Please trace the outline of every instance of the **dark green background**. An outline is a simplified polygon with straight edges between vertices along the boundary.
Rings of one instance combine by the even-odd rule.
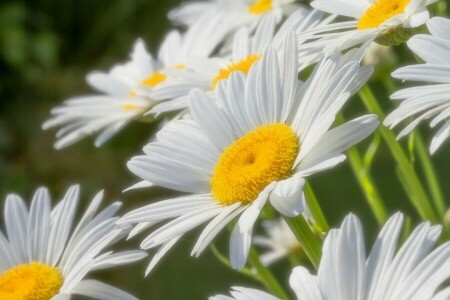
[[[149,124],[133,123],[101,148],[94,148],[92,138],[88,138],[66,149],[57,151],[52,148],[55,131],[44,132],[39,127],[49,116],[50,109],[69,97],[91,93],[84,80],[85,73],[93,69],[108,70],[114,63],[126,61],[132,44],[137,37],[143,37],[154,54],[170,25],[166,18],[167,11],[178,4],[179,0],[101,0],[79,1],[71,0],[55,1],[37,0],[33,1],[2,1],[0,5],[0,199],[4,199],[7,193],[15,192],[29,200],[37,187],[44,185],[49,187],[54,199],[59,199],[71,184],[81,183],[84,207],[98,189],[105,189],[107,203],[119,198],[125,202],[122,213],[172,194],[164,189],[134,191],[122,194],[123,189],[138,181],[127,169],[125,163],[130,157],[141,153],[141,149],[155,132],[155,125]],[[202,299],[219,292],[225,293],[231,285],[247,283],[257,287],[259,285],[224,267],[207,251],[198,259],[189,258],[198,231],[186,236],[149,277],[144,279],[143,275],[147,262],[99,273],[105,281],[121,287],[142,299]],[[335,169],[312,177],[311,182],[330,222],[336,226],[349,211],[356,213],[364,221],[369,242],[378,229],[369,209],[348,165],[345,163]],[[417,219],[395,175],[395,167],[387,148],[382,144],[374,162],[374,175],[390,212],[401,210],[410,214]],[[439,177],[446,196],[450,195],[449,175],[450,171],[450,145],[445,145],[433,159],[438,167]],[[365,110],[355,96],[345,111],[347,117],[361,115]],[[393,108],[384,90],[375,83],[378,99],[388,112]],[[398,66],[415,61],[403,46],[397,50]],[[276,274],[286,283],[290,270],[282,262],[275,267]],[[390,62],[386,62],[378,68],[377,78],[384,78],[395,66]],[[222,252],[227,253],[228,233],[222,235],[218,245]],[[121,247],[136,247],[140,239],[136,239]],[[359,146],[362,150],[368,143]]]

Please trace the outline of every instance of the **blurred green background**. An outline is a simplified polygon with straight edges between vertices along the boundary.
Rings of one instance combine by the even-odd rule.
[[[10,192],[18,193],[29,200],[37,187],[44,185],[49,187],[54,199],[59,199],[71,184],[80,183],[82,187],[83,207],[99,189],[105,189],[107,203],[119,198],[125,202],[122,212],[174,194],[162,189],[133,191],[123,194],[123,189],[138,181],[127,169],[125,163],[131,157],[140,153],[142,148],[155,132],[156,125],[133,123],[101,148],[95,148],[92,139],[88,138],[60,152],[53,149],[55,131],[41,131],[40,126],[49,116],[50,109],[69,97],[91,93],[83,77],[92,69],[107,70],[115,63],[127,60],[131,45],[138,36],[145,39],[149,49],[154,53],[165,33],[171,26],[166,18],[168,10],[178,4],[179,0],[96,0],[86,1],[66,0],[4,1],[0,5],[0,196],[2,200]],[[185,237],[148,278],[143,277],[147,262],[95,274],[142,299],[204,299],[213,294],[227,292],[231,285],[247,284],[258,288],[258,284],[224,267],[207,251],[198,259],[189,258],[189,254],[199,231]],[[356,213],[364,222],[369,242],[378,229],[361,192],[348,165],[344,163],[336,169],[315,176],[310,180],[331,224],[336,226],[349,211]],[[373,172],[390,212],[401,210],[410,214],[417,221],[417,216],[412,209],[395,175],[395,167],[387,148],[382,144],[375,159]],[[450,145],[445,145],[434,158],[447,200],[449,195]],[[401,46],[397,56],[387,60],[378,68],[376,78],[383,79],[397,65],[403,65],[415,59]],[[344,113],[349,117],[359,115],[365,111],[356,96]],[[388,93],[375,84],[379,101],[388,112],[394,105],[387,100]],[[275,265],[275,273],[286,283],[290,272],[285,262]],[[226,254],[229,234],[224,232],[218,242],[219,249]],[[139,237],[121,247],[137,247]],[[363,150],[367,142],[359,146]]]

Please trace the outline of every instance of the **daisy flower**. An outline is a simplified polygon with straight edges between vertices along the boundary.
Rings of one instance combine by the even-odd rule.
[[[207,298],[210,300],[253,300],[251,299],[258,300],[277,300],[279,299],[263,291],[251,288],[235,286],[236,287],[232,287],[232,289],[230,292],[231,296],[219,295]]]
[[[235,72],[241,72],[247,74],[254,63],[260,60],[265,50],[272,46],[278,49],[281,48],[283,38],[288,30],[292,30],[300,32],[330,21],[330,19],[323,20],[323,13],[319,11],[304,8],[300,8],[291,15],[282,25],[277,32],[275,18],[272,14],[265,15],[259,23],[253,35],[247,27],[243,27],[238,30],[234,36],[231,53],[230,57],[224,58],[215,57],[192,59],[183,70],[168,70],[167,72],[173,76],[179,78],[178,81],[173,80],[170,84],[160,88],[153,95],[162,101],[166,97],[166,102],[154,107],[150,112],[156,115],[167,112],[182,109],[188,107],[188,92],[195,87],[212,93],[220,81],[228,79]],[[186,97],[179,97],[183,94],[173,94],[182,91]]]
[[[310,5],[315,8],[331,14],[353,18],[354,20],[330,24],[302,33],[298,35],[300,45],[299,47],[300,55],[308,58],[306,65],[319,60],[322,55],[328,55],[337,48],[343,50],[362,44],[366,42],[375,40],[379,43],[386,45],[398,44],[404,42],[414,33],[414,29],[426,23],[429,18],[429,13],[426,6],[438,0],[356,0],[352,1],[344,0],[313,0]]]
[[[51,112],[53,117],[43,124],[43,129],[55,127],[62,127],[57,134],[58,140],[55,144],[55,148],[60,149],[70,145],[89,135],[99,132],[94,145],[100,146],[133,120],[141,119],[147,111],[159,102],[152,94],[160,88],[167,90],[167,84],[171,84],[172,78],[163,72],[168,69],[184,69],[189,57],[208,57],[222,40],[225,34],[220,16],[213,19],[208,15],[203,15],[183,36],[177,31],[172,31],[167,35],[160,48],[156,59],[149,54],[142,40],[137,40],[130,55],[131,60],[123,64],[116,65],[108,72],[93,72],[87,75],[86,79],[89,85],[101,94],[97,95],[78,97],[66,100],[63,105],[55,108]],[[179,86],[186,84],[186,80],[176,79]],[[173,95],[177,96],[181,93],[169,87]],[[181,91],[183,96],[188,92]]]
[[[242,26],[249,26],[254,28],[260,19],[267,14],[273,14],[276,18],[278,23],[285,16],[297,8],[296,0],[213,0],[207,1],[188,2],[184,3],[179,7],[172,10],[168,16],[171,21],[188,26],[194,23],[197,18],[204,14],[215,13],[224,13],[227,21],[226,23],[233,27],[229,29],[236,29]]]
[[[29,211],[24,201],[17,195],[9,195],[6,199],[4,211],[5,215],[5,225],[6,235],[0,230],[0,295],[3,300],[46,300],[50,299],[57,300],[69,299],[72,294],[82,295],[97,299],[114,299],[119,300],[136,298],[121,290],[96,280],[84,278],[91,271],[109,268],[130,263],[141,259],[147,255],[141,251],[127,251],[115,253],[104,250],[124,238],[129,231],[128,227],[115,224],[118,218],[114,216],[121,206],[119,201],[97,213],[102,200],[103,192],[97,194],[76,226],[74,222],[75,214],[79,196],[79,186],[73,186],[67,192],[63,200],[51,210],[51,202],[49,193],[45,188],[41,188],[35,193]]]
[[[285,221],[281,218],[277,220],[265,220],[262,224],[267,236],[255,236],[254,241],[255,244],[269,249],[268,251],[260,255],[261,262],[266,266],[270,265],[286,256],[290,254],[297,253],[302,249],[297,239]]]
[[[304,178],[320,171],[334,167],[345,159],[344,151],[373,132],[379,123],[375,115],[367,115],[356,119],[330,130],[336,115],[349,98],[371,75],[373,67],[360,67],[359,61],[362,55],[353,51],[342,57],[337,54],[319,64],[313,74],[304,84],[297,79],[297,45],[294,33],[289,30],[280,59],[274,49],[270,48],[259,63],[254,65],[246,78],[241,72],[235,72],[229,79],[220,82],[216,90],[216,100],[199,90],[191,91],[189,106],[193,120],[172,121],[157,134],[156,141],[149,144],[144,149],[145,155],[132,158],[128,164],[129,169],[148,183],[192,194],[178,198],[158,202],[138,209],[125,215],[120,222],[148,224],[171,220],[148,235],[141,244],[142,249],[159,248],[148,270],[187,232],[203,223],[210,221],[201,234],[191,254],[198,256],[227,223],[242,213],[231,234],[230,247],[230,260],[233,268],[244,268],[247,259],[254,224],[268,199],[280,213],[293,217],[304,211],[303,191]]]
[[[298,299],[311,300],[323,300],[328,299],[343,300],[372,299],[395,300],[444,300],[450,298],[450,288],[437,293],[441,285],[450,278],[450,241],[432,250],[437,242],[442,230],[442,226],[433,226],[426,222],[417,226],[402,246],[398,248],[398,241],[402,232],[403,217],[399,212],[388,220],[378,236],[370,254],[366,257],[364,236],[362,227],[358,218],[351,214],[346,217],[340,229],[334,229],[330,231],[324,242],[322,256],[317,276],[311,275],[308,270],[302,267],[295,267],[290,278],[290,284]]]
[[[400,106],[387,116],[383,124],[392,128],[396,126],[401,122],[413,117],[416,118],[398,134],[398,139],[408,134],[421,122],[427,119],[431,119],[430,126],[434,128],[439,124],[444,123],[433,138],[429,150],[433,154],[446,140],[450,134],[450,121],[448,120],[450,113],[450,20],[438,17],[435,17],[429,21],[427,25],[431,35],[416,35],[408,41],[409,48],[418,56],[425,61],[425,64],[407,66],[399,69],[393,72],[392,76],[399,79],[411,81],[423,82],[425,85],[403,89],[393,94],[391,98],[397,100],[401,100]],[[430,86],[426,83],[435,83]]]

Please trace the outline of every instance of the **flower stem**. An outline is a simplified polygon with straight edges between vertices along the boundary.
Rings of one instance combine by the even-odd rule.
[[[315,222],[319,228],[321,232],[328,232],[329,230],[329,226],[327,221],[320,206],[311,186],[307,183],[304,189],[306,200],[307,205],[313,217]]]
[[[434,203],[439,215],[443,218],[446,212],[446,206],[445,202],[435,170],[428,151],[420,134],[417,132],[414,136],[414,143],[420,163],[421,163],[430,192]]]
[[[380,225],[384,224],[387,218],[387,214],[386,209],[379,192],[377,187],[372,177],[368,168],[364,166],[363,160],[359,151],[356,147],[351,147],[347,152],[347,156],[354,174],[362,190],[369,205],[370,206],[378,224]]]
[[[314,235],[309,225],[302,215],[292,218],[284,216],[284,219],[289,226],[299,242],[302,248],[315,268],[317,269],[319,265],[321,254],[321,241],[318,237]]]
[[[378,130],[387,144],[393,156],[397,163],[400,172],[404,180],[404,187],[408,192],[409,198],[411,202],[416,209],[422,219],[434,222],[438,222],[439,218],[430,203],[427,195],[414,169],[410,163],[404,151],[396,139],[392,131],[385,127],[380,126]],[[384,114],[377,102],[369,86],[367,85],[360,89],[359,94],[364,104],[370,112],[377,114],[380,119],[384,119]]]
[[[268,290],[281,299],[288,299],[290,298],[287,294],[270,269],[264,266],[259,259],[258,252],[252,247],[249,254],[249,261],[251,265],[255,268],[263,284]]]

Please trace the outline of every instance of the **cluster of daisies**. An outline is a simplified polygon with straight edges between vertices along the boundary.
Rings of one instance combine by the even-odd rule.
[[[0,231],[0,298],[15,300],[69,299],[73,293],[99,299],[136,299],[124,291],[93,279],[86,279],[89,272],[139,261],[151,254],[146,276],[186,233],[202,225],[202,230],[193,247],[191,255],[198,256],[209,247],[220,232],[229,229],[229,265],[236,270],[245,269],[253,244],[268,250],[259,257],[261,265],[267,267],[285,257],[295,258],[305,245],[294,227],[283,220],[305,219],[311,233],[323,242],[320,259],[315,272],[308,263],[295,267],[291,272],[289,283],[297,299],[326,300],[389,299],[450,300],[450,242],[439,240],[444,227],[426,222],[420,224],[407,236],[403,230],[403,215],[397,212],[385,223],[367,256],[361,221],[353,213],[346,216],[340,228],[324,232],[317,229],[304,194],[309,176],[334,167],[346,159],[345,151],[370,136],[380,126],[379,115],[369,114],[335,124],[345,104],[369,81],[376,66],[364,64],[367,53],[377,44],[392,46],[406,42],[409,48],[423,63],[398,69],[391,75],[395,78],[423,83],[395,92],[391,99],[400,100],[398,107],[382,120],[384,126],[394,127],[405,121],[410,122],[397,136],[409,135],[422,120],[431,119],[430,127],[440,126],[431,143],[429,151],[433,154],[450,135],[450,20],[440,17],[430,18],[429,6],[437,0],[314,0],[310,3],[291,0],[211,0],[185,3],[170,12],[169,18],[184,30],[168,32],[156,56],[149,53],[143,40],[138,39],[133,46],[129,61],[115,66],[108,72],[91,72],[86,79],[97,93],[68,100],[51,111],[52,117],[42,125],[44,129],[59,127],[55,149],[64,148],[89,135],[96,134],[95,145],[101,146],[131,121],[147,119],[161,123],[161,129],[143,149],[144,154],[129,159],[128,168],[142,180],[129,188],[149,188],[157,186],[180,192],[181,196],[152,203],[116,218],[121,202],[114,203],[99,211],[103,193],[96,195],[84,213],[75,223],[79,186],[71,187],[61,201],[52,208],[49,192],[42,187],[35,193],[29,209],[20,197],[10,194],[5,201],[5,235]],[[286,296],[252,288],[236,286],[227,295],[216,295],[210,299],[278,299]],[[146,232],[139,250],[112,252],[111,246],[128,238],[138,236]],[[253,231],[261,223],[267,235],[254,235]],[[261,216],[265,210],[283,218],[267,219]]]

